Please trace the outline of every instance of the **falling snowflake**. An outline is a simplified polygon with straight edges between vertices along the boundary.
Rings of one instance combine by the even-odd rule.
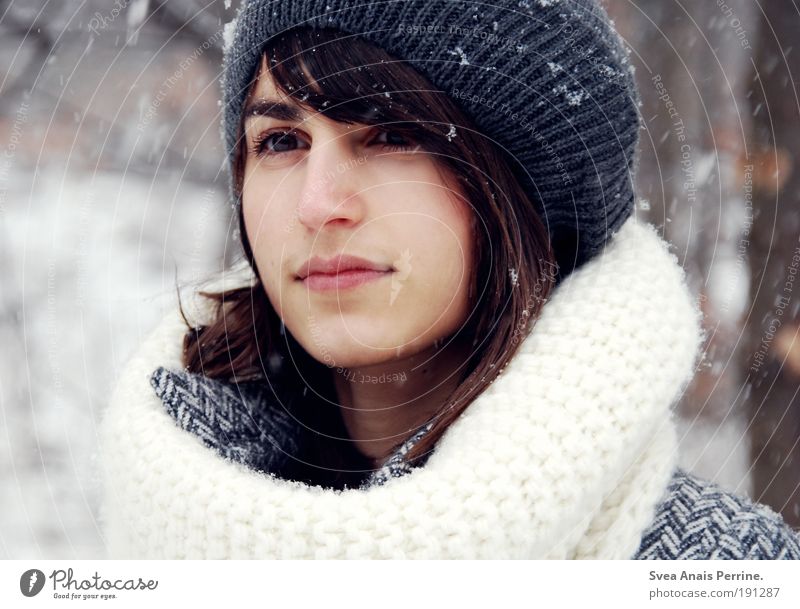
[[[581,104],[586,95],[585,91],[570,91],[566,93],[567,102],[571,106],[576,106]]]
[[[513,268],[509,268],[509,273],[512,284],[512,286],[516,287],[518,282],[518,273],[517,269]]]
[[[464,51],[460,46],[456,46],[454,51],[449,51],[449,54],[454,55],[458,55],[460,58],[460,65],[470,65],[466,55]]]
[[[138,41],[138,35],[143,23],[149,12],[149,0],[134,0],[128,8],[126,16],[127,20],[128,32],[126,44],[132,45],[136,45]]]
[[[553,6],[558,3],[559,0],[537,0],[536,3],[539,7],[544,8],[548,8]],[[525,9],[529,11],[531,10],[531,4],[530,0],[521,0],[518,2],[518,6]]]
[[[618,72],[617,72],[609,66],[607,65],[603,65],[605,66],[602,66],[600,71],[606,76],[610,77],[619,75],[618,74]]]
[[[452,124],[450,124],[448,133],[446,135],[448,141],[452,141],[453,138],[457,136],[457,134],[456,127]]]
[[[573,106],[580,105],[587,95],[585,91],[581,90],[574,91],[569,89],[565,84],[556,86],[552,91],[554,95],[562,94],[567,101],[568,105]]]

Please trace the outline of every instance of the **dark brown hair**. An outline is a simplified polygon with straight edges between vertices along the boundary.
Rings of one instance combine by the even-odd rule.
[[[391,124],[391,128],[416,142],[433,157],[442,174],[457,181],[473,210],[475,263],[470,280],[470,294],[477,306],[458,333],[474,336],[474,346],[460,384],[432,420],[435,425],[407,455],[409,461],[426,457],[451,423],[502,372],[533,325],[556,280],[557,267],[548,236],[533,202],[521,187],[516,161],[477,130],[451,97],[436,88],[415,69],[368,42],[336,31],[296,28],[271,39],[263,49],[262,70],[268,69],[277,88],[303,107],[337,121],[373,125]],[[318,465],[294,477],[339,486],[358,480],[346,466],[358,460],[351,447],[332,450],[324,438],[348,439],[342,426],[330,368],[311,357],[282,325],[257,276],[254,285],[215,293],[199,292],[216,303],[216,319],[208,325],[192,329],[185,335],[183,362],[189,371],[238,382],[277,377],[274,362],[291,362],[281,380],[291,396],[313,383],[313,391],[302,392],[310,398],[316,392],[323,400],[305,411],[305,424],[319,434]],[[236,194],[240,199],[247,149],[240,120],[238,150],[233,169]],[[244,254],[253,270],[257,268],[246,235],[241,203],[238,220]],[[310,473],[315,469],[328,471],[327,477]],[[248,100],[256,86],[257,73],[251,83]],[[457,137],[446,137],[455,124]]]

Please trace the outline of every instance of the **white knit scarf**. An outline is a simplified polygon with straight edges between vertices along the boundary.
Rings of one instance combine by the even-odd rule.
[[[264,475],[217,456],[194,436],[176,426],[147,381],[155,367],[181,368],[181,341],[186,328],[177,311],[166,318],[130,360],[116,386],[101,429],[101,462],[105,491],[100,513],[111,557],[128,558],[626,558],[632,557],[676,466],[676,439],[671,408],[691,378],[701,337],[699,310],[689,293],[681,267],[655,229],[631,217],[598,256],[567,277],[552,294],[533,330],[502,374],[446,431],[426,464],[407,475],[366,491],[324,489]]]

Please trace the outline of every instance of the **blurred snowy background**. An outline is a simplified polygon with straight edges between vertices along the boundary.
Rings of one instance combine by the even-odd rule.
[[[238,2],[210,0],[0,1],[0,281],[0,558],[102,558],[103,540],[95,519],[99,492],[94,455],[97,422],[121,367],[142,338],[175,302],[175,284],[188,285],[221,268],[236,256],[219,136],[218,81],[224,25],[234,17]],[[772,506],[796,527],[800,525],[800,292],[795,280],[800,260],[800,105],[797,82],[800,67],[800,15],[795,3],[772,0],[730,0],[687,4],[673,0],[607,0],[605,5],[630,47],[643,100],[642,160],[637,213],[657,225],[672,244],[705,311],[709,337],[704,361],[681,402],[681,463],[688,469]]]

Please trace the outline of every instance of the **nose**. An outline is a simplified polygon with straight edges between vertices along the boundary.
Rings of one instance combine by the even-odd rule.
[[[346,135],[321,143],[310,151],[306,160],[306,173],[298,205],[298,221],[316,233],[327,225],[334,226],[349,226],[358,224],[363,218],[365,213],[364,202],[360,193],[360,182],[361,166],[366,161],[351,150]]]

